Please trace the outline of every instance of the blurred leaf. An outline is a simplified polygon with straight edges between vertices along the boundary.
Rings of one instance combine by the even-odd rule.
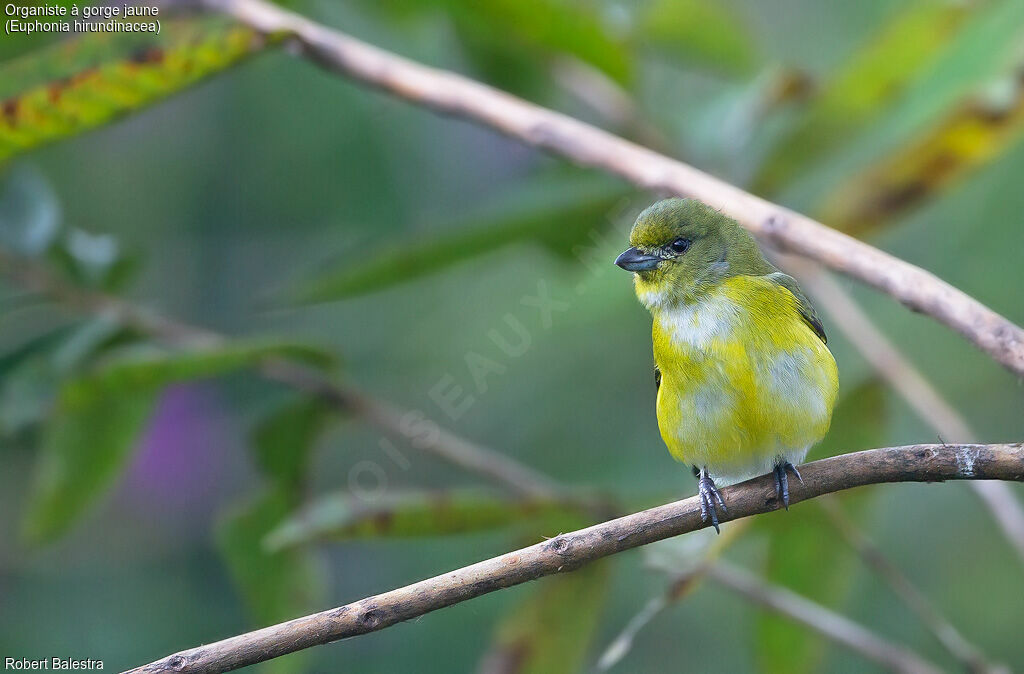
[[[482,674],[518,674],[558,672],[566,673],[582,671],[588,648],[602,615],[609,584],[610,560],[600,560],[571,573],[556,575],[539,580],[531,586],[531,593],[497,628],[494,644],[481,662],[478,672]]]
[[[526,522],[544,527],[545,531],[555,532],[575,528],[584,523],[583,516],[571,506],[554,501],[527,501],[479,490],[458,490],[445,492],[389,492],[376,499],[361,499],[352,493],[344,492],[323,497],[301,512],[287,519],[268,536],[266,543],[270,549],[279,549],[325,540],[346,540],[359,538],[437,536],[490,530]]]
[[[151,347],[135,350],[126,350],[105,362],[83,382],[88,389],[99,388],[111,391],[127,388],[160,387],[179,381],[214,377],[258,364],[265,359],[278,357],[301,362],[319,368],[329,368],[337,365],[336,357],[330,352],[305,344],[276,340],[263,339],[259,340],[236,340],[213,347],[183,351],[168,351]]]
[[[255,429],[253,435],[253,445],[257,462],[264,473],[276,482],[283,492],[294,498],[302,485],[307,471],[310,455],[317,439],[336,412],[321,400],[313,398],[302,398],[290,401],[264,418]]]
[[[536,242],[559,254],[567,254],[574,244],[587,243],[586,231],[607,228],[607,216],[614,206],[627,192],[625,187],[608,180],[566,181],[557,177],[550,177],[551,185],[536,186],[516,193],[516,203],[497,212],[502,213],[468,227],[427,238],[412,239],[404,238],[401,243],[375,253],[361,253],[358,258],[335,266],[301,283],[292,295],[299,303],[326,302],[380,290],[436,272],[468,259],[488,253],[513,243],[524,241]]]
[[[80,380],[63,389],[58,399],[56,412],[45,426],[34,485],[25,514],[24,533],[29,542],[38,543],[52,540],[69,529],[91,503],[111,485],[125,465],[139,433],[154,407],[158,392],[154,390],[132,390],[117,394],[90,387]]]
[[[82,323],[71,330],[54,351],[52,358],[53,368],[57,373],[67,375],[75,372],[86,365],[91,359],[111,347],[126,344],[136,339],[137,335],[133,330],[126,328],[123,323],[110,316],[99,315]]]
[[[846,231],[859,232],[888,220],[943,191],[970,172],[1012,150],[1024,131],[1024,59],[1016,69],[947,113],[938,123],[894,150],[842,184],[839,190],[830,196],[821,210],[821,217],[832,226]]]
[[[50,46],[0,66],[0,160],[63,137],[83,132],[160,99],[234,64],[265,46],[266,41],[253,30],[219,19],[193,17],[163,21],[162,33],[87,33]]]
[[[754,39],[747,27],[723,4],[709,0],[655,0],[641,10],[633,38],[639,48],[653,48],[668,54],[733,74],[749,74],[755,64]]]
[[[326,574],[311,550],[294,550],[270,552],[263,547],[262,541],[266,534],[290,509],[290,498],[278,491],[271,491],[256,502],[239,507],[222,519],[216,530],[216,545],[234,583],[245,602],[255,622],[261,626],[304,615],[316,609],[326,593],[327,583]],[[271,672],[303,672],[304,655],[298,654],[274,661]]]
[[[253,365],[270,356],[300,357],[321,365],[329,356],[308,347],[284,343],[240,343],[227,344],[220,348],[187,352],[135,354],[106,362],[95,370],[65,382],[59,392],[51,418],[46,425],[38,462],[36,483],[26,512],[25,535],[31,542],[49,541],[67,530],[114,482],[123,469],[162,388],[173,382],[219,375]]]
[[[774,153],[766,159],[754,188],[757,192],[770,193],[831,149],[850,138],[853,133],[881,112],[884,106],[903,93],[909,83],[936,59],[967,19],[986,2],[935,2],[931,0],[919,0],[906,6],[824,83],[820,94],[792,131],[778,142]]]
[[[49,351],[72,333],[72,328],[60,328],[29,339],[14,349],[0,356],[0,382],[6,381],[7,376],[29,358]]]
[[[59,203],[50,183],[39,173],[30,169],[20,168],[4,177],[0,194],[0,243],[10,250],[26,256],[38,256],[47,250],[59,235],[61,215]]]
[[[39,423],[45,416],[56,385],[56,376],[49,365],[50,355],[74,330],[65,327],[42,334],[28,340],[16,348],[0,356],[0,435],[11,436]]]
[[[847,593],[856,560],[821,508],[803,508],[774,513],[756,519],[755,524],[768,534],[766,579],[828,606],[835,606]],[[871,380],[843,396],[836,410],[827,440],[815,451],[816,458],[880,445],[885,435],[885,390],[878,381]],[[802,627],[773,613],[760,612],[757,621],[756,652],[761,671],[795,674],[817,670],[825,650],[825,641]],[[863,493],[844,495],[845,500],[862,502],[867,496]]]
[[[405,15],[441,10],[446,18],[453,22],[475,63],[487,72],[487,79],[501,86],[509,86],[511,77],[520,82],[512,88],[521,89],[521,70],[532,70],[540,74],[552,58],[559,55],[571,55],[599,69],[621,84],[629,80],[632,67],[630,53],[604,24],[596,5],[565,0],[490,0],[486,3],[475,0],[399,0],[392,2],[371,4]]]

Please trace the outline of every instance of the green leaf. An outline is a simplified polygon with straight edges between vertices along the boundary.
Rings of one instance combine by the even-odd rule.
[[[487,71],[488,78],[500,84],[517,75],[519,70],[534,68],[541,72],[555,56],[571,56],[590,64],[622,84],[630,79],[632,67],[631,55],[624,45],[605,24],[597,7],[592,4],[561,0],[424,0],[400,0],[387,3],[372,3],[373,7],[403,14],[443,11],[446,18],[452,21],[475,63]]]
[[[291,498],[279,491],[274,489],[255,502],[238,507],[222,519],[216,529],[216,545],[234,583],[250,612],[255,623],[261,626],[304,615],[316,609],[326,594],[326,574],[311,550],[268,551],[262,544],[263,537],[289,512]],[[303,656],[291,655],[274,664],[273,672],[285,672],[302,671]]]
[[[600,560],[574,572],[543,578],[532,585],[530,596],[503,620],[497,629],[494,643],[481,664],[480,671],[520,674],[558,672],[568,673],[582,671],[589,645],[594,635],[606,601],[609,582],[610,560]]]
[[[437,272],[463,261],[486,254],[516,242],[529,241],[538,243],[559,254],[566,254],[574,244],[580,243],[588,230],[607,227],[607,214],[626,193],[625,187],[607,180],[568,181],[551,178],[552,185],[535,185],[515,194],[520,205],[511,204],[511,213],[477,221],[472,225],[428,238],[410,239],[406,237],[399,243],[374,253],[360,253],[359,258],[347,260],[301,283],[291,296],[299,303],[332,301],[380,290]]]
[[[302,358],[317,365],[330,364],[330,355],[306,346],[275,342],[237,342],[214,348],[185,352],[136,353],[107,361],[95,370],[65,382],[59,392],[52,416],[46,426],[38,463],[36,484],[29,501],[24,528],[26,537],[33,542],[49,541],[69,529],[115,481],[126,465],[137,438],[163,387],[174,382],[220,375],[254,365],[269,357],[281,356]]]
[[[155,405],[158,391],[154,390],[133,390],[115,396],[80,381],[63,389],[58,398],[55,414],[45,427],[37,466],[36,479],[27,510],[24,525],[24,535],[32,544],[49,541],[66,532],[96,498],[110,487],[125,466],[138,436]]]
[[[731,74],[749,74],[756,60],[752,45],[756,42],[746,26],[723,4],[709,0],[658,0],[645,5],[638,19],[633,38],[638,47],[649,48]]]
[[[849,589],[855,562],[842,538],[819,507],[796,507],[792,511],[773,513],[756,519],[755,526],[768,533],[768,550],[765,577],[773,583],[786,587],[823,604],[833,606],[842,601]],[[756,655],[762,671],[796,674],[818,670],[826,645],[822,639],[803,628],[773,613],[761,612],[758,617],[756,632]],[[817,457],[879,445],[884,437],[884,387],[872,379],[846,395],[836,409],[831,430],[826,441],[814,452]],[[846,502],[854,501],[861,505],[868,496],[862,492],[843,496]]]
[[[818,96],[790,133],[780,139],[773,154],[767,158],[755,183],[755,191],[772,192],[863,127],[906,90],[907,86],[947,48],[952,37],[984,2],[939,2],[920,0],[906,6],[842,66],[827,78]]]
[[[557,501],[517,500],[500,494],[479,490],[458,490],[447,492],[390,492],[372,500],[359,498],[348,492],[329,495],[318,500],[298,514],[287,519],[268,536],[266,543],[270,549],[279,549],[328,540],[346,540],[364,538],[407,537],[448,535],[497,529],[519,523],[528,523],[545,531],[555,533],[580,526],[584,521],[578,510]]]
[[[105,362],[82,383],[87,388],[101,388],[111,391],[164,386],[171,383],[201,378],[211,378],[256,365],[269,358],[281,358],[301,362],[317,368],[327,369],[337,365],[337,358],[328,351],[305,344],[265,339],[248,341],[238,340],[207,348],[184,351],[168,351],[151,347],[128,350]]]
[[[282,491],[296,497],[303,484],[314,444],[332,418],[336,416],[334,410],[321,400],[313,398],[303,398],[290,401],[263,419],[254,430],[252,441],[257,463],[266,475],[276,482]]]
[[[251,29],[219,19],[193,17],[163,21],[161,33],[88,33],[52,45],[0,66],[0,161],[62,137],[79,134],[163,98],[228,67],[263,48],[267,41]]]

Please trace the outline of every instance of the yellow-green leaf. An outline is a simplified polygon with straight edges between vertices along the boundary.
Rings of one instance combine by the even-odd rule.
[[[208,76],[221,71],[263,48],[267,41],[251,29],[219,19],[193,17],[163,21],[162,33],[88,33],[52,45],[0,66],[0,160],[4,159],[60,138],[84,132],[167,96]]]
[[[939,56],[948,45],[951,37],[984,2],[935,2],[931,0],[920,0],[906,6],[836,72],[827,78],[818,96],[791,132],[777,142],[775,152],[767,158],[755,183],[758,192],[771,192],[816,160],[846,140],[881,111],[889,103],[901,94],[910,83]]]
[[[853,177],[845,181],[820,209],[821,218],[832,226],[849,232],[859,232],[883,222],[942,192],[974,170],[1006,153],[1019,141],[1024,131],[1024,78],[1014,71],[989,84],[976,94],[947,112],[940,120],[920,134],[897,147]]]

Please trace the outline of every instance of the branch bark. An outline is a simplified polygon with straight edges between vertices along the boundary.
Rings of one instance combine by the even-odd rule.
[[[428,67],[360,41],[261,0],[204,0],[204,4],[263,32],[290,34],[302,52],[321,66],[440,113],[462,117],[584,166],[594,167],[619,176],[643,189],[692,196],[729,214],[763,240],[784,251],[803,255],[862,281],[894,297],[911,310],[927,314],[956,331],[1018,376],[1024,376],[1024,331],[1004,317],[929,272],[804,216],[758,197],[688,165],[563,114],[533,104],[499,90],[451,72]]]
[[[701,520],[697,497],[692,497],[554,537],[556,538],[340,607],[181,652],[132,670],[128,674],[154,674],[160,672],[212,673],[232,670],[310,647],[372,632],[491,592],[561,572],[572,571],[589,562],[633,548],[707,527]],[[889,482],[931,482],[962,479],[998,479],[1024,481],[1024,444],[991,445],[917,445],[869,450],[824,459],[801,466],[803,484],[792,484],[790,498],[793,504],[829,493],[860,486]],[[779,509],[772,478],[766,475],[721,490],[728,509],[727,521]]]

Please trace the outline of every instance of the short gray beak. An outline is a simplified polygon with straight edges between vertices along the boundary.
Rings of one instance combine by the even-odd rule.
[[[615,261],[616,265],[625,270],[633,272],[647,271],[656,268],[661,259],[660,257],[644,253],[640,251],[635,247],[631,247],[618,256]]]

